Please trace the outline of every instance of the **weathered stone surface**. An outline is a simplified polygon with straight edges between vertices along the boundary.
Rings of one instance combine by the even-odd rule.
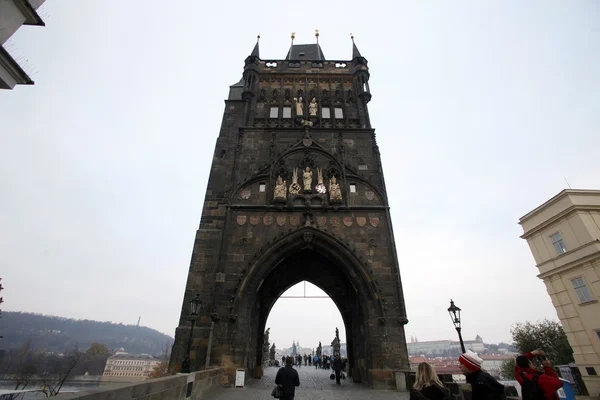
[[[311,61],[277,61],[277,67],[269,66],[255,56],[247,58],[242,87],[233,88],[225,107],[222,126],[216,146],[199,228],[196,234],[183,306],[172,352],[171,369],[175,369],[184,358],[189,334],[189,301],[197,292],[201,295],[203,307],[194,332],[192,369],[203,369],[209,345],[208,336],[211,320],[215,320],[209,364],[224,367],[228,385],[233,385],[236,368],[245,369],[247,379],[262,374],[263,350],[263,333],[270,308],[287,287],[304,280],[317,283],[338,306],[346,325],[350,375],[374,387],[393,387],[396,381],[392,371],[408,368],[404,326],[407,320],[379,152],[366,105],[370,99],[367,61],[361,57],[343,62],[320,61],[316,68]],[[321,111],[311,120],[305,120],[308,102],[303,117],[296,116],[294,106],[289,119],[282,116],[294,97],[315,98],[321,108],[330,108],[330,118]],[[288,189],[286,202],[273,198],[277,176],[285,180]],[[331,201],[328,186],[334,176],[343,195],[340,203]],[[308,166],[314,173],[310,190],[305,190],[302,173]],[[268,107],[279,107],[278,118],[269,118]],[[317,185],[318,170],[323,174],[323,187]],[[296,194],[290,189],[293,182],[301,186]],[[340,108],[342,117],[333,119]],[[292,180],[296,168],[299,179]]]

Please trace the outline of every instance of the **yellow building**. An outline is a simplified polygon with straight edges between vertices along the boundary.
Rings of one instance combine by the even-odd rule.
[[[597,397],[600,393],[600,327],[600,232],[600,190],[574,190],[568,189],[561,192],[548,201],[521,218],[519,222],[524,231],[522,238],[526,239],[533,255],[539,271],[538,277],[543,280],[574,353],[574,357],[590,395]]]
[[[147,354],[130,354],[120,351],[115,354],[115,355],[108,357],[102,379],[105,382],[133,382],[147,379],[152,372],[160,363],[160,361]]]

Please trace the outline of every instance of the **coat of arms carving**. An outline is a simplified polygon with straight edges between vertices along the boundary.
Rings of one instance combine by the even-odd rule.
[[[258,216],[251,216],[250,219],[250,224],[255,225],[257,225],[260,221],[260,217]]]
[[[380,224],[380,220],[379,217],[370,217],[369,220],[369,224],[370,222],[371,226],[376,227]]]
[[[321,226],[325,226],[327,222],[327,217],[323,216],[318,216],[316,219],[318,225]]]
[[[297,226],[299,223],[299,216],[290,216],[289,221],[291,226]]]
[[[358,225],[362,227],[366,225],[367,219],[366,221],[366,217],[356,217],[356,221]]]
[[[279,215],[281,216],[277,216],[276,221],[277,225],[281,226],[285,225],[286,221],[286,216],[284,215]]]
[[[236,220],[237,224],[241,226],[245,224],[247,220],[247,216],[237,216]]]
[[[373,191],[366,191],[365,194],[365,198],[370,201],[372,201],[375,197],[375,195]]]
[[[269,215],[263,217],[263,221],[264,225],[271,225],[273,222],[273,217]]]
[[[353,223],[353,217],[343,217],[343,222],[345,226],[350,227]]]

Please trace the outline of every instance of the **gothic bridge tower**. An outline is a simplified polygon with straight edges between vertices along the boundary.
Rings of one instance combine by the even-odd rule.
[[[173,348],[171,366],[175,371],[185,357],[190,328],[190,300],[199,292],[203,306],[194,329],[190,357],[192,370],[204,369],[208,353],[210,366],[223,366],[232,380],[236,368],[246,368],[246,378],[261,376],[264,353],[263,333],[269,312],[280,295],[294,284],[306,280],[323,289],[338,307],[346,328],[350,374],[355,381],[365,382],[375,388],[395,388],[394,372],[407,371],[409,367],[404,329],[407,319],[380,155],[367,106],[371,98],[368,64],[354,43],[351,60],[327,60],[318,44],[292,45],[285,59],[260,59],[258,42],[251,54],[246,58],[242,80],[231,86],[214,155],[199,228],[196,234],[182,310]]]

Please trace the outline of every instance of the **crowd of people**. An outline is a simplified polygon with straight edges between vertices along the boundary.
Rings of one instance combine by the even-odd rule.
[[[318,369],[334,369],[333,363],[334,365],[335,356],[323,355],[319,357],[318,355],[310,356],[312,355],[303,354],[305,355],[286,356],[282,356],[282,366],[286,366],[286,358],[289,357],[292,359],[292,366],[300,368],[302,365],[311,367],[313,366]],[[340,357],[341,361],[343,365],[342,369],[344,369],[347,363],[347,358]]]
[[[556,391],[564,385],[552,368],[550,360],[546,359],[544,351],[536,350],[516,357],[515,378],[521,386],[522,400],[560,400]],[[502,400],[506,398],[504,385],[499,382],[487,372],[481,369],[482,360],[475,353],[467,352],[459,357],[460,368],[466,378],[466,382],[471,385],[472,400]],[[411,392],[411,400],[448,400],[452,398],[448,390],[439,379],[431,365],[425,362],[420,364],[417,369],[415,382]],[[537,356],[544,370],[537,369],[533,362]]]

